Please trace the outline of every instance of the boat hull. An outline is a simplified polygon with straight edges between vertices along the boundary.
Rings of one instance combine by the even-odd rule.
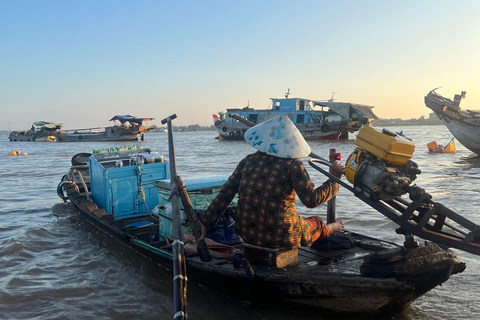
[[[126,134],[118,136],[114,135],[109,135],[105,133],[78,133],[76,134],[73,133],[69,134],[61,134],[56,137],[59,142],[74,142],[97,141],[138,141],[140,134],[137,133],[133,134]]]
[[[442,121],[455,138],[464,146],[471,151],[480,156],[480,126],[472,125],[450,119],[446,116],[441,116]]]
[[[32,142],[49,142],[54,141],[56,140],[54,135],[35,132],[25,132],[22,134],[15,134],[11,133],[9,136],[9,140],[11,141]]]
[[[323,126],[323,128],[321,124],[301,124],[303,125],[295,124],[303,136],[307,140],[338,140],[340,137],[342,132],[339,129],[337,124]],[[233,122],[217,121],[215,124],[217,131],[221,140],[244,140],[244,133],[250,127],[245,124],[238,122],[237,123]]]

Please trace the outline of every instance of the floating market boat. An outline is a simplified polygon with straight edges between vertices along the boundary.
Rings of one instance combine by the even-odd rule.
[[[250,123],[257,124],[282,114],[287,114],[302,134],[306,140],[325,139],[348,139],[348,132],[352,133],[358,130],[365,125],[370,125],[371,119],[377,119],[376,115],[372,112],[373,106],[369,106],[357,104],[341,102],[334,102],[332,98],[328,101],[316,101],[300,98],[289,98],[287,93],[284,99],[271,98],[272,102],[272,109],[256,109],[248,107],[227,109],[224,120],[220,120],[214,114],[214,122],[220,138],[224,140],[242,140],[244,133],[250,126],[246,121]],[[232,116],[237,114],[240,118]]]
[[[139,118],[129,115],[116,115],[108,121],[119,121],[119,124],[102,128],[77,129],[71,130],[64,130],[56,135],[56,139],[60,142],[98,141],[137,141],[140,136],[143,141],[143,133],[154,129],[153,126],[143,126],[143,121],[151,121],[155,118]]]
[[[235,231],[229,223],[206,232],[207,236],[217,241],[207,243],[212,259],[206,262],[197,251],[186,221],[182,217],[182,229],[185,245],[185,261],[188,278],[235,298],[296,309],[338,313],[373,314],[398,312],[422,295],[449,279],[451,275],[462,272],[465,267],[453,251],[441,248],[434,243],[419,245],[412,235],[417,235],[445,246],[480,254],[478,226],[463,218],[438,203],[434,203],[429,195],[411,183],[420,171],[410,159],[413,154],[412,144],[389,132],[378,132],[367,126],[357,139],[357,147],[349,159],[346,174],[353,187],[342,181],[338,182],[360,199],[400,225],[398,232],[405,233],[405,245],[399,245],[352,232],[332,237],[327,241],[312,246],[289,250],[264,248],[243,244],[237,237],[227,236]],[[69,200],[85,218],[101,229],[113,235],[134,249],[170,269],[177,256],[172,250],[172,206],[170,196],[178,187],[172,187],[168,162],[163,162],[163,158],[147,149],[138,149],[135,153],[122,151],[74,156],[71,169],[61,180],[57,188],[58,195],[65,201]],[[184,185],[196,214],[201,215],[228,177],[223,176],[184,179]],[[311,159],[310,165],[328,176],[317,164],[322,161]],[[372,146],[371,139],[380,139],[383,149]],[[451,220],[461,226],[450,230]],[[408,192],[412,202],[400,196]],[[229,212],[234,212],[236,203],[232,203]],[[219,231],[223,236],[215,236]]]
[[[63,124],[43,121],[38,121],[33,123],[32,128],[28,131],[12,131],[9,135],[9,140],[12,141],[37,141],[35,142],[46,141],[52,142],[56,141],[56,137],[61,131]]]
[[[144,139],[143,133],[154,130],[154,126],[144,126],[143,121],[151,121],[155,118],[139,118],[129,115],[117,115],[108,121],[115,121],[113,126],[82,129],[76,129],[66,130],[62,129],[63,124],[41,121],[34,123],[29,131],[15,131],[10,133],[9,138],[10,141],[35,141],[70,142],[93,141],[135,141]],[[117,126],[115,120],[119,122]]]
[[[459,105],[461,101],[465,96],[466,92],[464,91],[460,94],[456,94],[453,101],[436,93],[434,89],[425,96],[425,103],[427,107],[434,111],[457,140],[465,147],[480,156],[480,111],[467,110],[462,110]]]

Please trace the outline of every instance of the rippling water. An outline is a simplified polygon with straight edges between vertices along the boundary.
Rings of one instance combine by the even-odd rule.
[[[0,319],[172,319],[171,272],[151,262],[94,227],[78,215],[70,203],[64,203],[56,196],[56,186],[63,174],[68,171],[71,157],[75,154],[123,144],[102,142],[56,143],[8,142],[8,137],[1,136],[0,144]],[[423,172],[415,182],[432,195],[433,199],[480,224],[480,213],[476,211],[479,199],[480,159],[458,143],[456,154],[429,154],[425,145],[429,142],[447,143],[452,137],[444,126],[390,127],[392,131],[401,131],[416,143],[414,158]],[[408,309],[392,319],[480,319],[478,279],[480,257],[455,250],[467,264],[467,269],[413,303]],[[184,178],[197,175],[230,174],[240,159],[255,150],[243,142],[216,141],[214,132],[186,132],[174,134],[178,174]],[[189,281],[188,286],[188,313],[190,319],[281,319],[332,319],[327,316],[295,313],[265,306],[257,306],[223,296]],[[396,226],[345,190],[341,190],[337,200],[337,217],[343,218],[348,229],[399,243],[404,239],[394,232]],[[349,141],[335,142],[310,142],[313,152],[327,156],[330,148],[335,148],[346,158],[354,148],[354,136]],[[141,145],[168,156],[167,134],[163,133],[151,133]],[[315,209],[298,208],[303,215],[319,214],[325,217],[326,207]],[[321,183],[326,179],[313,169],[307,169],[316,185]],[[25,157],[7,157],[7,153],[15,148],[29,154]]]

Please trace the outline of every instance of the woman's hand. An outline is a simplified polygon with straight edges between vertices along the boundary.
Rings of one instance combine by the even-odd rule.
[[[339,179],[341,179],[342,175],[343,174],[345,170],[345,166],[341,164],[337,161],[335,161],[330,167],[329,172],[333,175]]]

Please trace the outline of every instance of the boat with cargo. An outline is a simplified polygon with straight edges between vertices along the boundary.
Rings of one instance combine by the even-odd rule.
[[[78,129],[63,129],[63,124],[50,122],[40,121],[34,123],[29,131],[14,131],[9,134],[9,141],[30,141],[71,142],[94,141],[133,141],[144,140],[144,133],[155,129],[154,126],[144,126],[143,122],[151,121],[155,118],[139,118],[129,115],[117,115],[108,120],[114,122],[113,126]]]
[[[263,122],[279,115],[286,114],[292,121],[307,140],[330,139],[348,139],[348,133],[352,133],[357,131],[363,126],[370,125],[372,119],[378,119],[372,110],[375,107],[366,105],[344,102],[338,102],[334,101],[333,97],[327,101],[317,101],[301,98],[289,98],[290,93],[286,92],[285,98],[270,98],[271,102],[271,109],[255,109],[248,106],[243,108],[229,108],[221,120],[214,114],[214,124],[221,140],[242,140],[245,132],[250,126]]]
[[[425,105],[429,108],[439,117],[447,128],[457,140],[459,142],[468,149],[480,156],[480,111],[465,109],[460,108],[460,102],[467,96],[465,91],[455,95],[453,100],[442,96],[435,92],[438,88],[430,91],[425,98]]]
[[[129,115],[117,115],[108,120],[114,122],[114,125],[103,128],[74,129],[68,130],[63,130],[56,135],[57,141],[62,142],[100,141],[133,141],[144,140],[143,133],[154,130],[154,126],[144,126],[142,122],[151,121],[155,118],[139,118]]]
[[[401,245],[349,231],[312,246],[289,250],[258,247],[243,243],[235,234],[234,221],[236,203],[232,203],[224,215],[224,222],[207,231],[207,244],[210,260],[201,254],[195,241],[195,218],[185,218],[192,209],[196,217],[200,217],[228,178],[224,176],[190,177],[181,180],[176,174],[176,165],[148,149],[83,154],[72,162],[71,168],[58,185],[57,193],[65,201],[70,201],[85,218],[100,229],[111,234],[131,248],[175,272],[182,270],[183,274],[173,277],[184,284],[181,294],[185,300],[187,274],[189,279],[237,299],[280,306],[294,310],[370,315],[395,313],[402,310],[415,300],[465,269],[465,265],[448,246],[480,255],[479,226],[463,218],[435,201],[423,190],[412,184],[420,170],[411,159],[415,145],[394,133],[377,131],[367,126],[357,137],[357,147],[349,158],[346,175],[352,186],[340,180],[340,184],[362,201],[399,225],[397,232],[405,234],[405,242]],[[175,220],[175,206],[180,206],[182,240],[172,238]],[[324,160],[310,159],[310,166],[329,176],[319,165],[325,165]],[[174,263],[180,258],[175,246],[184,245],[184,256],[180,267]],[[185,191],[190,202],[174,203],[181,193]],[[415,235],[431,241],[421,245],[415,239]],[[453,223],[459,223],[455,228],[449,228]],[[402,197],[408,193],[409,199]]]

